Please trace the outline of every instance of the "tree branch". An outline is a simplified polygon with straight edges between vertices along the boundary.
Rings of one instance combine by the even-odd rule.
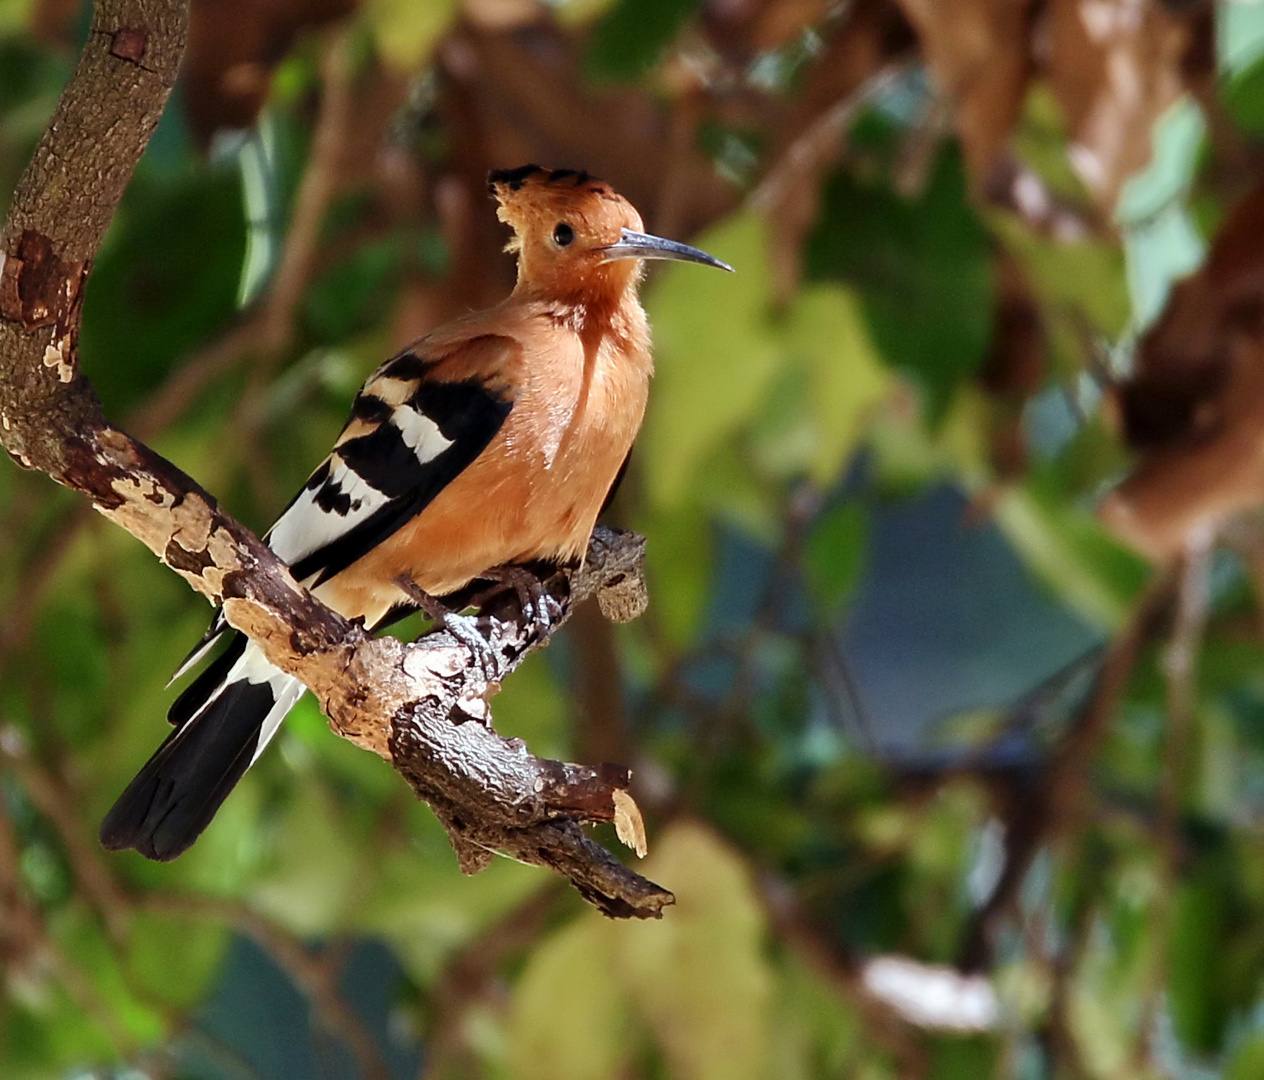
[[[579,598],[595,594],[609,617],[632,618],[645,606],[640,537],[599,529],[583,570],[542,575],[541,586],[556,615],[547,632],[526,619],[511,589],[491,598],[480,618],[494,657],[485,667],[472,661],[468,648],[443,631],[410,646],[392,638],[370,639],[362,628],[328,609],[295,583],[284,563],[178,468],[109,423],[79,366],[77,345],[84,283],[102,236],[166,102],[183,49],[187,0],[98,0],[84,53],[14,198],[0,252],[0,442],[16,460],[87,496],[99,512],[134,535],[257,642],[270,662],[302,680],[316,695],[337,733],[391,761],[445,823],[466,872],[480,869],[495,851],[563,873],[588,900],[611,916],[657,917],[672,895],[633,873],[582,834],[577,822],[614,821],[622,837],[637,838],[641,819],[627,793],[628,771],[610,766],[597,769],[535,759],[519,740],[503,740],[491,729],[488,699],[530,650],[543,644]]]

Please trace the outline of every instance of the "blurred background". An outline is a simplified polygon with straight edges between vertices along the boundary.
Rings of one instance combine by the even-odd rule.
[[[651,830],[647,873],[679,897],[659,924],[605,922],[549,873],[505,860],[464,879],[439,825],[385,763],[333,736],[308,697],[193,850],[170,866],[99,850],[99,818],[163,735],[167,677],[206,624],[209,609],[140,545],[43,477],[0,463],[0,1058],[3,1080],[594,1080],[1264,1078],[1264,453],[1264,3],[1135,0],[196,0],[183,76],[96,263],[86,298],[82,359],[112,418],[188,470],[245,522],[262,531],[332,443],[360,381],[393,350],[454,315],[501,299],[514,276],[483,180],[488,168],[538,163],[589,169],[632,199],[651,231],[697,244],[738,267],[735,276],[653,267],[644,292],[658,347],[650,415],[610,520],[649,537],[650,612],[618,628],[586,608],[493,702],[498,726],[544,756],[628,763]],[[6,201],[74,64],[91,13],[83,0],[0,0],[0,199]]]

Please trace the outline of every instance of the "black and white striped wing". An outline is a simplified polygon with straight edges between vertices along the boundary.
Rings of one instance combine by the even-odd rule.
[[[331,455],[314,473],[268,534],[268,545],[291,567],[295,577],[311,586],[319,585],[360,559],[417,514],[482,453],[500,429],[512,407],[511,395],[476,379],[454,382],[427,378],[433,364],[407,352],[382,366],[356,397],[349,423]],[[506,340],[504,348],[518,347]]]
[[[439,381],[430,377],[434,364],[408,351],[388,362],[371,377],[354,401],[349,421],[332,454],[314,473],[267,534],[268,545],[290,566],[295,577],[312,587],[324,582],[365,555],[418,513],[486,448],[499,430],[513,405],[508,390],[490,388],[480,380]],[[219,612],[207,632],[172,677],[173,682],[197,665],[229,627]],[[491,336],[475,340],[483,348],[517,349],[515,342]]]

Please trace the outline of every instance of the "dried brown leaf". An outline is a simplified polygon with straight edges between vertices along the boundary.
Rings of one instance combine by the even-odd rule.
[[[807,30],[821,21],[830,8],[829,0],[779,0],[764,6],[755,19],[751,32],[751,45],[755,51],[767,51],[781,48],[794,41]]]
[[[1042,67],[1067,118],[1071,141],[1069,156],[1073,167],[1101,209],[1112,210],[1124,181],[1150,160],[1153,124],[1186,88],[1185,58],[1194,40],[1189,20],[1173,15],[1156,0],[1051,0],[1042,33]]]
[[[899,4],[917,31],[927,63],[939,87],[956,105],[955,121],[972,181],[980,187],[986,184],[998,156],[1018,118],[1032,66],[1029,43],[1033,6],[1031,0],[963,0],[949,5],[936,0],[899,0]]]
[[[622,789],[616,788],[613,793],[614,813],[614,824],[618,838],[626,846],[633,850],[639,858],[644,858],[648,852],[647,833],[640,810],[632,796]]]
[[[1143,338],[1137,352],[1136,375],[1120,390],[1120,402],[1128,444],[1142,452],[1212,434],[1223,422],[1224,387],[1229,373],[1233,343],[1241,333],[1259,335],[1264,317],[1264,188],[1262,184],[1236,206],[1222,226],[1202,269],[1175,286],[1162,316]]]
[[[1216,532],[1230,519],[1264,501],[1264,188],[1263,184],[1237,206],[1222,227],[1202,269],[1175,287],[1164,313],[1138,346],[1136,375],[1119,390],[1119,402],[1128,443],[1146,455],[1137,470],[1103,503],[1102,518],[1122,537],[1156,560],[1173,556],[1202,531]]]
[[[193,0],[190,11],[189,38],[181,76],[184,87],[184,108],[195,137],[205,146],[218,129],[249,129],[267,96],[273,67],[284,57],[299,34],[306,29],[325,25],[354,11],[356,0]]]
[[[992,342],[978,377],[981,386],[991,397],[993,404],[989,435],[991,462],[999,478],[1012,480],[1026,469],[1026,445],[1022,427],[1023,410],[1028,399],[1043,383],[1046,367],[1044,331],[1038,303],[1020,266],[1010,255],[1001,254],[996,263],[997,301],[993,319]]]
[[[1103,503],[1099,512],[1104,523],[1123,540],[1157,563],[1170,560],[1190,546],[1209,543],[1224,526],[1239,515],[1264,503],[1264,338],[1242,338],[1231,347],[1231,369],[1217,404],[1223,407],[1221,423],[1212,437],[1167,447],[1152,454]]]

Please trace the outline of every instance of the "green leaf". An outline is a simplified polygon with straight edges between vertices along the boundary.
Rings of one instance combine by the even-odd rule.
[[[510,1051],[507,1070],[511,1080],[602,1080],[620,1075],[627,1049],[628,999],[613,967],[614,953],[610,925],[594,914],[587,912],[535,948],[515,988],[508,1029]]]
[[[425,63],[435,45],[454,17],[457,6],[455,0],[370,0],[366,6],[369,24],[377,47],[387,64],[403,72],[413,73]]]
[[[833,622],[852,594],[859,579],[868,542],[869,522],[865,508],[854,502],[844,502],[826,511],[813,527],[806,542],[803,557],[803,566],[813,606],[823,622]]]
[[[804,287],[794,301],[787,326],[788,343],[792,353],[806,363],[809,374],[809,417],[817,439],[808,474],[822,488],[832,482],[851,456],[861,436],[866,419],[891,391],[891,379],[871,341],[861,305],[854,291],[838,284],[823,284]]]
[[[799,479],[808,471],[815,455],[818,439],[816,425],[810,417],[811,398],[805,361],[787,355],[778,365],[778,370],[767,388],[759,409],[750,421],[747,438],[739,440],[750,452],[733,461],[735,475],[725,478],[753,484],[764,497],[760,500],[768,504],[762,531],[775,537],[779,531],[783,511],[779,501],[766,499],[780,482]],[[713,498],[718,494],[728,503],[728,489],[718,486],[709,475],[701,486]]]
[[[767,317],[772,293],[761,219],[750,212],[731,218],[699,239],[698,245],[736,267],[733,275],[682,264],[670,264],[647,293],[646,304],[655,333],[656,374],[649,412],[638,448],[649,496],[659,507],[678,507],[690,491],[699,464],[708,452],[755,414],[777,365],[780,351]]]
[[[1221,701],[1213,699],[1204,703],[1197,711],[1197,740],[1192,771],[1194,783],[1190,799],[1196,811],[1208,819],[1228,825],[1235,820],[1241,804],[1243,767],[1241,742],[1236,731],[1232,711]]]
[[[280,923],[303,935],[326,934],[339,927],[348,907],[349,894],[361,886],[360,880],[366,869],[352,834],[337,812],[332,796],[323,784],[311,781],[296,785],[277,840],[278,862],[251,889],[252,903]]]
[[[1206,125],[1201,111],[1190,98],[1183,98],[1167,110],[1154,125],[1153,157],[1147,167],[1124,183],[1115,217],[1123,224],[1129,285],[1136,327],[1145,327],[1161,313],[1172,284],[1198,267],[1205,253],[1205,244],[1185,203],[1205,143]]]
[[[417,805],[408,820],[409,843],[375,853],[373,892],[353,913],[358,928],[387,940],[404,968],[419,985],[427,985],[437,976],[449,956],[486,927],[501,918],[548,882],[544,872],[503,858],[495,860],[489,868],[471,877],[461,875],[444,831],[427,806]]]
[[[49,929],[60,945],[69,963],[79,970],[92,984],[94,994],[112,1017],[116,1029],[139,1041],[151,1041],[161,1036],[164,1027],[160,1013],[134,994],[100,923],[81,909],[67,907],[60,910],[49,922]]]
[[[1065,113],[1051,88],[1044,82],[1035,82],[1028,88],[1020,118],[1012,133],[1012,144],[1017,157],[1039,176],[1053,193],[1074,204],[1083,204],[1088,198],[1084,184],[1069,160]]]
[[[1113,539],[1082,506],[1063,502],[1034,480],[1024,488],[1013,488],[1004,493],[994,505],[994,519],[1022,560],[1065,603],[1091,624],[1105,629],[1116,626],[1148,576],[1147,563]]]
[[[30,16],[30,10],[33,6],[32,0],[0,0],[0,33],[10,33],[16,30],[24,28],[26,23]]]
[[[810,278],[840,280],[852,286],[861,298],[874,342],[883,359],[914,376],[925,390],[931,418],[942,419],[953,391],[979,367],[991,335],[993,281],[987,235],[968,203],[964,173],[957,153],[942,154],[923,193],[916,200],[903,198],[884,185],[861,183],[846,172],[837,173],[824,188],[821,215],[807,246],[807,267]]]
[[[1227,1015],[1225,1007],[1223,973],[1216,962],[1224,943],[1227,900],[1223,887],[1212,870],[1177,887],[1169,948],[1170,952],[1168,989],[1174,1027],[1182,1042],[1198,1053],[1207,1054],[1218,1050]]]
[[[113,1055],[113,1048],[105,1032],[60,985],[50,979],[36,979],[31,972],[13,970],[7,974],[8,1002],[0,1014],[0,1071],[7,1080],[60,1080],[69,1069],[81,1067],[85,1061],[109,1060]]]
[[[678,901],[661,922],[609,924],[616,940],[617,965],[629,988],[637,1012],[650,1029],[668,1064],[667,1074],[678,1080],[761,1080],[767,1075],[773,975],[763,950],[764,920],[747,867],[733,850],[700,823],[677,824],[659,840],[644,872],[673,890]]]
[[[588,69],[594,77],[615,80],[633,80],[648,72],[698,5],[698,0],[619,0],[616,4],[600,17],[593,30],[586,59]]]
[[[1183,97],[1165,111],[1154,123],[1152,157],[1144,169],[1128,178],[1123,187],[1115,217],[1127,226],[1132,226],[1159,213],[1183,197],[1193,183],[1207,126],[1200,109],[1190,97]]]
[[[132,184],[87,286],[81,344],[83,363],[110,414],[120,415],[157,385],[175,362],[229,322],[236,309],[236,295],[245,245],[240,190],[234,170],[194,172],[177,185],[138,175]]]
[[[786,317],[773,326],[780,355],[776,372],[750,424],[750,448],[760,479],[796,480],[806,474],[821,488],[829,485],[852,454],[874,409],[887,397],[892,379],[871,345],[860,302],[846,286],[830,283],[806,287],[794,301]],[[708,483],[707,492],[726,493],[733,486]],[[779,502],[775,502],[772,516],[778,523],[782,515]],[[746,460],[738,465],[748,476],[752,471]],[[775,535],[780,525],[764,530]]]
[[[669,641],[678,648],[692,641],[700,629],[709,599],[712,576],[712,527],[707,515],[696,504],[671,511],[652,512],[639,516],[637,529],[653,540],[647,547],[646,566],[652,609],[648,617],[657,620]]]
[[[231,935],[225,924],[211,920],[184,918],[139,910],[132,914],[125,964],[130,983],[147,996],[179,1008],[186,1008],[199,1003],[216,973]]]
[[[962,1038],[943,1038],[932,1040],[930,1080],[975,1080],[996,1075],[997,1047],[992,1040],[977,1036]]]
[[[751,423],[746,437],[731,438],[715,448],[700,462],[693,484],[693,507],[706,511],[711,517],[734,525],[758,542],[775,547],[783,532],[784,501],[778,481],[790,477],[798,479],[805,466],[801,455],[792,450],[788,453],[767,445],[779,436],[802,447],[804,440],[795,438],[795,433],[807,434],[799,401],[786,401],[784,397],[800,398],[794,392],[801,387],[787,387],[785,382],[800,382],[797,372],[785,372],[790,378],[779,378],[764,405],[764,415]]]
[[[1132,317],[1122,252],[1117,245],[1095,240],[1063,242],[1036,235],[1011,216],[997,213],[988,218],[1006,247],[1020,262],[1047,316],[1065,318],[1068,310],[1079,320],[1086,320],[1095,330],[1110,338],[1119,337]],[[1080,321],[1072,329],[1082,334]]]
[[[816,1077],[831,1077],[849,1075],[847,1065],[856,1055],[862,1032],[861,1020],[840,996],[838,990],[794,953],[788,953],[782,963],[770,1075],[779,1080],[809,1080]]]
[[[335,343],[381,322],[393,304],[402,273],[403,247],[398,238],[389,238],[361,245],[350,257],[342,259],[311,285],[304,298],[303,311],[306,328],[321,343]]]
[[[1224,105],[1237,126],[1244,133],[1258,137],[1264,134],[1264,60],[1256,63],[1229,82],[1224,93]]]
[[[1230,1057],[1223,1074],[1223,1080],[1255,1080],[1264,1075],[1264,1033],[1254,1033],[1243,1040]]]
[[[99,610],[87,590],[91,584],[75,574],[80,590],[64,592],[42,610],[38,628],[38,665],[36,671],[50,691],[59,730],[71,742],[90,737],[101,721],[102,699],[108,676],[108,659],[105,629],[101,624]]]
[[[1243,3],[1219,5],[1216,12],[1217,66],[1222,73],[1231,74],[1240,72],[1260,59],[1264,51],[1264,9],[1255,4]]]

